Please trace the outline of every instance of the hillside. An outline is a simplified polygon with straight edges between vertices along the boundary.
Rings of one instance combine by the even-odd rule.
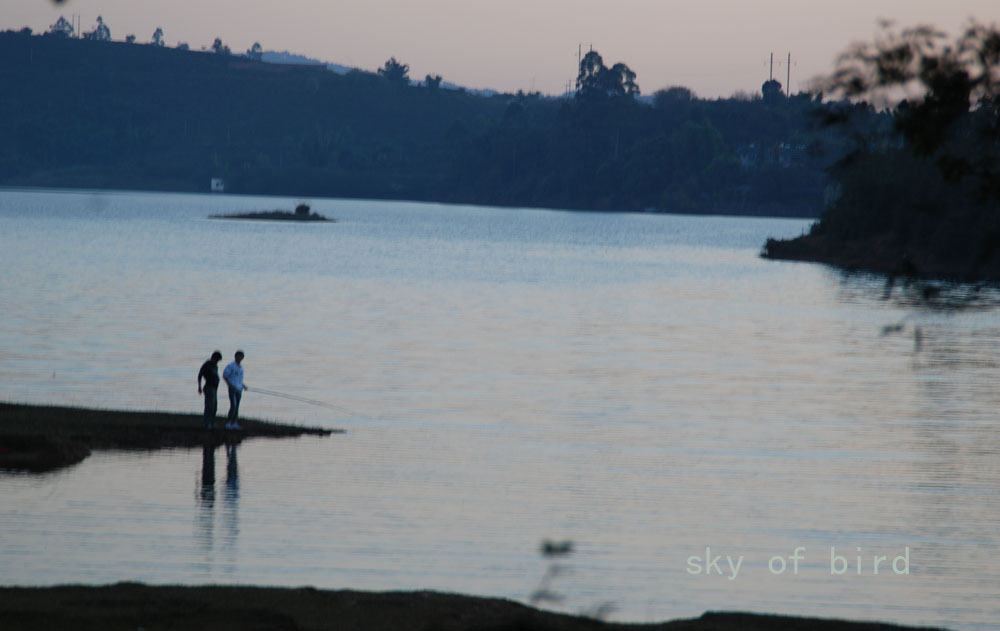
[[[354,71],[342,75],[318,66],[265,63],[243,57],[118,42],[104,42],[0,32],[0,80],[9,88],[0,102],[0,185],[207,191],[212,178],[223,178],[229,193],[378,198],[602,210],[654,210],[817,216],[827,168],[842,145],[833,132],[812,126],[810,114],[818,105],[809,95],[766,99],[699,100],[681,87],[655,93],[651,105],[630,97],[609,96],[597,99],[554,99],[535,94],[483,96]]]

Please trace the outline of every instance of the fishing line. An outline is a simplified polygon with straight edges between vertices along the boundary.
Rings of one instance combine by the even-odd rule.
[[[247,387],[248,391],[287,399],[335,410],[356,418],[365,418],[344,407],[338,406],[320,401],[299,396],[280,392],[262,389],[256,387],[252,388]]]

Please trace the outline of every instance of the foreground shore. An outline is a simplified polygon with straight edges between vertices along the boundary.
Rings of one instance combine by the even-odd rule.
[[[249,438],[281,438],[305,436],[329,436],[333,430],[279,424],[249,419],[240,419],[242,429],[238,431],[219,429],[211,431],[202,428],[202,415],[149,412],[98,410],[78,408],[0,403],[0,470],[43,472],[70,466],[84,460],[93,450],[110,449],[135,450],[152,450],[239,442]]]
[[[387,631],[536,630],[793,631],[889,631],[913,628],[886,624],[740,613],[707,613],[699,618],[652,624],[607,623],[587,618],[541,611],[509,600],[432,592],[369,592],[225,586],[182,587],[122,583],[109,586],[63,586],[39,588],[0,587],[0,628],[9,631],[140,629],[148,631],[172,629],[226,631],[289,630]]]

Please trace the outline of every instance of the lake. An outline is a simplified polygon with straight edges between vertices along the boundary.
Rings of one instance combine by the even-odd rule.
[[[802,220],[569,212],[391,202],[140,193],[0,190],[0,401],[201,413],[195,380],[199,366],[217,348],[227,361],[242,348],[247,385],[322,402],[327,408],[249,391],[242,402],[243,415],[347,430],[329,438],[248,441],[236,447],[136,453],[98,452],[78,466],[48,475],[0,474],[0,584],[108,583],[126,580],[186,584],[231,583],[377,590],[430,589],[529,600],[541,588],[562,598],[539,604],[571,613],[612,606],[611,619],[641,621],[697,616],[707,610],[742,610],[949,626],[956,629],[1000,629],[1000,363],[1000,293],[994,288],[887,284],[884,278],[758,257],[766,238],[800,235],[810,224]],[[292,208],[302,200],[336,224],[210,220],[211,214]],[[552,561],[538,552],[543,540],[573,541],[573,554]]]

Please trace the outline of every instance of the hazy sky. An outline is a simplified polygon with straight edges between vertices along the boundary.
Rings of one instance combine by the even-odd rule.
[[[811,78],[831,70],[836,55],[852,42],[871,40],[882,17],[906,26],[928,22],[955,36],[971,16],[988,25],[1000,21],[1000,2],[993,0],[841,0],[829,3],[806,0],[266,0],[67,0],[59,5],[49,0],[0,0],[0,29],[29,26],[37,32],[45,31],[62,15],[78,14],[84,31],[92,30],[100,14],[117,41],[132,33],[141,42],[149,41],[156,27],[162,27],[169,47],[183,40],[194,49],[210,46],[217,36],[236,53],[259,41],[265,50],[283,50],[373,71],[392,56],[409,65],[412,78],[438,73],[451,82],[469,87],[561,93],[576,75],[578,44],[598,50],[608,66],[621,60],[633,69],[644,95],[675,84],[689,87],[700,97],[728,96],[737,91],[756,92],[767,78],[769,53],[775,52],[775,78],[785,84],[787,53],[792,53],[791,91],[806,89]]]

